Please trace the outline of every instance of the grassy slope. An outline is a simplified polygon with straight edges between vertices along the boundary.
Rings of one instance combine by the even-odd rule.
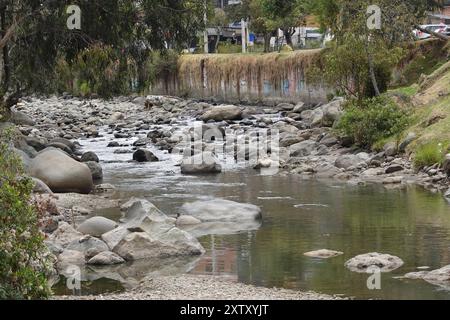
[[[422,145],[430,143],[443,144],[444,148],[449,146],[450,140],[450,61],[445,63],[431,74],[421,79],[419,84],[401,88],[391,91],[394,95],[401,95],[410,98],[413,105],[413,118],[412,125],[405,131],[405,135],[409,132],[415,132],[419,138],[409,146],[409,151],[414,152]]]

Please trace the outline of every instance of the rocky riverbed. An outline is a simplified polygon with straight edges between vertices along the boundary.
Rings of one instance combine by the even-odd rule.
[[[132,164],[157,163],[163,159],[172,161],[170,167],[164,167],[168,176],[176,172],[188,175],[216,174],[235,168],[252,168],[256,174],[294,175],[304,179],[332,179],[352,185],[379,183],[388,188],[405,188],[410,184],[420,185],[434,192],[446,191],[448,187],[446,163],[443,167],[434,166],[417,173],[413,169],[405,148],[416,138],[413,132],[398,146],[387,144],[381,153],[369,153],[351,146],[348,139],[336,136],[332,128],[342,113],[342,100],[335,100],[326,105],[282,104],[275,107],[222,105],[170,97],[155,97],[117,98],[111,101],[84,100],[66,96],[46,98],[27,97],[15,107],[13,121],[21,135],[15,140],[15,150],[22,159],[27,172],[36,182],[35,192],[50,202],[48,215],[43,222],[48,238],[47,242],[60,275],[70,278],[73,264],[84,270],[95,270],[86,276],[88,280],[110,274],[129,289],[133,288],[144,279],[147,283],[121,297],[159,298],[158,294],[145,292],[152,281],[161,281],[160,286],[167,286],[173,278],[145,278],[139,263],[149,259],[194,259],[206,251],[196,238],[210,234],[224,234],[256,229],[260,226],[261,210],[255,205],[222,200],[204,201],[188,204],[176,215],[163,213],[146,199],[121,199],[113,185],[102,184],[103,170],[101,163],[118,160]],[[306,298],[315,296],[301,293],[262,290],[236,285],[246,292],[268,298]],[[86,150],[82,146],[94,140],[103,143],[117,158],[100,161],[97,150]],[[120,215],[115,220],[96,216],[97,211],[109,208],[120,208]],[[201,278],[212,288],[203,297],[216,298],[225,297],[212,292],[223,292],[215,287],[216,278]],[[176,278],[188,287],[194,278]],[[182,262],[178,270],[184,272],[190,269]],[[108,266],[113,269],[95,269],[99,266]]]

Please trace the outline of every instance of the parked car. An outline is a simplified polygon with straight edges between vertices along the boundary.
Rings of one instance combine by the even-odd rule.
[[[421,25],[420,27],[426,30],[433,31],[433,32],[447,34],[445,33],[450,31],[450,30],[448,26],[444,24],[435,24],[431,25]],[[413,32],[415,37],[419,40],[421,40],[426,39],[431,37],[431,35],[422,31],[415,29]]]

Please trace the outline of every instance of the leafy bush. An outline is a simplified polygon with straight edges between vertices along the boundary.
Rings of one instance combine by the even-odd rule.
[[[414,165],[416,169],[419,169],[436,164],[442,164],[445,155],[442,143],[432,142],[420,146],[416,149],[414,161]]]
[[[39,217],[35,209],[31,204],[32,181],[24,177],[21,162],[5,142],[0,141],[0,264],[0,299],[40,299],[47,298],[50,294],[46,278],[49,267],[46,255],[47,250],[43,242],[44,237],[39,228]]]
[[[407,112],[399,107],[397,104],[388,97],[383,96],[381,97],[364,99],[360,104],[355,100],[350,101],[345,107],[345,111],[336,128],[341,135],[352,137],[356,144],[360,146],[369,148],[378,141],[399,134],[407,127],[409,120],[409,116]]]

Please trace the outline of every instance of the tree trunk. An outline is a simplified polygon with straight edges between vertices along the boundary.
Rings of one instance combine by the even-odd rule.
[[[4,73],[1,79],[2,79],[1,87],[5,93],[8,91],[9,87],[10,78],[11,76],[9,60],[9,47],[7,41],[5,41],[2,47],[0,47],[2,51],[3,65],[3,69]],[[0,7],[0,22],[1,38],[3,41],[6,37],[6,7],[2,7],[1,9]]]
[[[370,44],[366,43],[366,48],[368,60],[369,68],[369,73],[374,90],[376,96],[380,96],[381,94],[376,77],[375,71],[374,64],[373,56],[370,51],[369,45]]]
[[[286,40],[287,46],[288,44],[291,48],[295,47],[293,45],[292,36],[293,34],[291,28],[287,28],[289,29],[284,29],[283,32]]]

